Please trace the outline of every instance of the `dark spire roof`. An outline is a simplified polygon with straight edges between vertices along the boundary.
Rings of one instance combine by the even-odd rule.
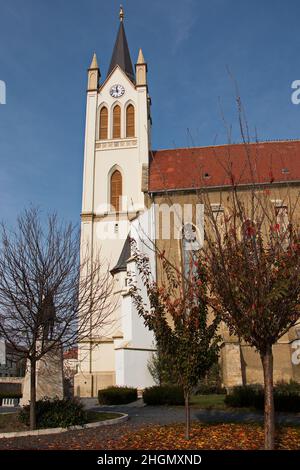
[[[128,45],[124,27],[123,20],[121,19],[117,37],[114,48],[110,64],[108,71],[108,75],[112,72],[116,65],[119,65],[133,83],[135,80],[134,73]]]
[[[124,244],[118,261],[115,267],[110,271],[112,275],[116,274],[118,272],[122,271],[126,271],[127,267],[127,262],[131,255],[131,248],[130,239],[129,234]]]

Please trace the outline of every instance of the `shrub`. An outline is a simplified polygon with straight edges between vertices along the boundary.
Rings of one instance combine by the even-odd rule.
[[[173,385],[165,385],[163,386],[156,386],[150,387],[145,389],[143,393],[143,398],[144,402],[148,405],[184,405],[184,397],[183,390],[179,386]]]
[[[45,398],[36,402],[36,420],[37,428],[43,428],[66,427],[85,424],[87,421],[87,415],[83,408],[83,405],[78,401],[74,399],[70,400],[66,399],[61,400],[57,398],[52,400]],[[23,407],[18,416],[20,421],[28,426],[30,422],[30,406],[28,405]]]
[[[299,412],[300,410],[300,395],[298,394],[293,393],[283,394],[276,392],[275,391],[274,398],[275,410],[277,411],[288,412]]]
[[[204,384],[205,383],[198,385],[195,393],[201,395],[215,394],[226,395],[226,389],[221,386],[218,385]]]
[[[290,379],[290,383],[282,382],[277,383],[274,389],[274,394],[275,410],[279,411],[294,412],[300,412],[300,384]]]
[[[99,404],[104,405],[115,405],[126,404],[137,400],[137,389],[130,387],[124,387],[112,386],[105,389],[98,391],[98,398]]]
[[[263,410],[264,406],[264,392],[262,386],[242,386],[234,387],[231,393],[226,396],[225,401],[226,404],[233,407],[248,407]],[[292,412],[296,412],[300,411],[300,386],[295,382],[290,382],[289,384],[285,383],[279,383],[274,388],[274,405],[276,411]]]
[[[226,404],[233,407],[256,407],[255,404],[259,405],[258,404],[260,395],[263,397],[263,390],[261,386],[251,385],[245,386],[237,386],[232,389],[230,393],[226,396],[225,401]]]
[[[277,382],[275,387],[277,392],[284,393],[296,393],[300,394],[300,383],[297,382],[293,380],[291,380],[288,383],[283,381]]]

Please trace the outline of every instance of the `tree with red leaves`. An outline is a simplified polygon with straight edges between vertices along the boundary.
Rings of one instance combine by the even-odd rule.
[[[273,387],[273,359],[272,346],[299,320],[300,308],[300,235],[298,222],[295,218],[299,210],[299,194],[293,198],[288,187],[279,196],[283,199],[270,200],[269,191],[263,191],[254,183],[247,196],[243,195],[233,186],[227,194],[224,207],[217,215],[212,209],[208,194],[203,194],[206,215],[205,232],[206,243],[204,247],[208,269],[208,279],[212,296],[211,301],[215,311],[227,325],[230,333],[235,335],[256,349],[260,356],[263,369],[265,397],[264,415],[265,419],[265,449],[274,449],[274,410]]]
[[[199,254],[190,256],[190,270],[186,276],[168,261],[164,253],[160,253],[159,257],[163,273],[163,279],[161,283],[155,282],[152,277],[149,261],[146,255],[137,250],[134,241],[132,245],[138,272],[142,279],[145,286],[149,300],[149,307],[145,304],[145,300],[137,287],[137,283],[133,275],[130,280],[131,294],[139,314],[144,320],[145,325],[154,332],[158,348],[162,351],[170,366],[175,380],[183,388],[185,400],[186,422],[185,438],[189,440],[190,428],[190,394],[200,379],[204,377],[213,364],[217,361],[220,341],[217,331],[219,320],[218,315],[209,321],[208,317],[207,296],[207,277],[205,265],[201,260]]]

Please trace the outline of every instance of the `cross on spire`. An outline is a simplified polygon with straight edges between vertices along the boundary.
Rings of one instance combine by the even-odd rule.
[[[124,13],[123,7],[121,3],[120,7],[120,11],[119,14],[120,22],[123,22],[124,16],[125,16]]]

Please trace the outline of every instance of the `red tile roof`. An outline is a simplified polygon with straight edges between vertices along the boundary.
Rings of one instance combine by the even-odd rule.
[[[78,349],[79,348],[75,347],[64,352],[63,357],[65,359],[78,359]]]
[[[260,183],[269,183],[289,181],[300,181],[300,141],[276,141],[274,142],[263,142],[247,144],[233,144],[218,146],[175,149],[153,151],[150,157],[149,184],[149,192],[198,188],[205,187],[224,186],[232,184],[248,184],[253,182]]]

